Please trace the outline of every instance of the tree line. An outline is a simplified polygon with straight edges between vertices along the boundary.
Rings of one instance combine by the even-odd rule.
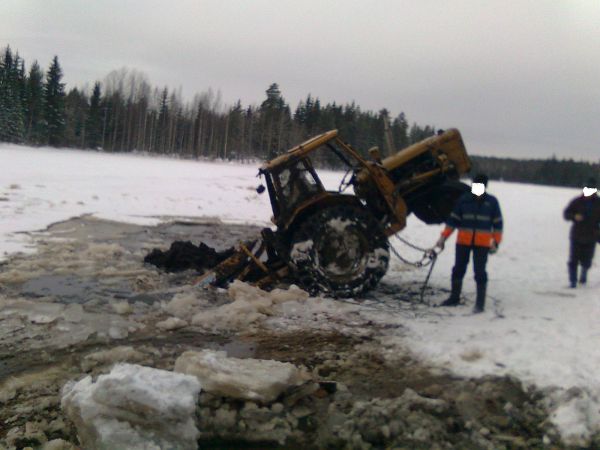
[[[27,70],[23,59],[6,47],[0,56],[0,141],[18,143],[94,149],[112,152],[129,152],[134,151],[185,156],[245,160],[270,158],[311,136],[336,127],[347,141],[357,149],[366,149],[374,145],[384,148],[384,117],[390,114],[384,109],[378,112],[364,111],[354,103],[339,105],[334,102],[323,105],[320,100],[309,95],[292,110],[276,83],[269,85],[262,104],[245,106],[239,100],[232,106],[223,105],[220,94],[211,90],[195,95],[191,101],[183,101],[180,91],[151,86],[145,75],[135,70],[123,69],[111,72],[102,83],[96,82],[90,92],[76,87],[67,91],[62,81],[63,73],[57,56],[53,59],[47,71],[43,72],[36,61]],[[402,112],[389,122],[396,144],[402,147],[435,133],[432,126],[410,125]]]
[[[491,179],[507,181],[556,186],[575,187],[582,187],[589,178],[594,178],[600,183],[600,164],[570,159],[559,160],[554,156],[548,159],[532,159],[526,160],[506,158],[475,156],[470,156],[473,164],[472,173],[482,172],[487,174]]]
[[[90,149],[112,152],[144,152],[194,158],[218,158],[232,160],[266,160],[275,156],[313,135],[336,128],[347,142],[363,154],[371,146],[378,146],[386,157],[386,135],[391,137],[396,149],[400,149],[435,134],[435,126],[410,124],[403,112],[392,118],[386,108],[376,112],[363,110],[353,102],[341,106],[334,102],[325,104],[309,94],[293,110],[285,100],[278,85],[273,82],[265,92],[265,98],[260,105],[245,105],[239,100],[231,106],[223,104],[220,93],[208,90],[185,102],[179,90],[152,86],[145,75],[134,69],[122,69],[111,72],[102,83],[96,81],[90,90],[74,87],[67,91],[58,57],[54,57],[45,72],[35,60],[27,70],[24,60],[8,46],[0,53],[0,141],[25,144]],[[476,158],[475,168],[489,173],[492,178],[545,184],[578,185],[581,173],[598,173],[598,166],[553,159],[540,163],[534,161],[525,163],[503,158]],[[321,159],[318,164],[335,168],[335,160]]]

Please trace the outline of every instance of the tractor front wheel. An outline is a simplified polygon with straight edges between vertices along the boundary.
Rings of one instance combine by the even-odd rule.
[[[323,209],[303,219],[292,235],[290,251],[290,264],[293,274],[302,288],[313,294],[321,293],[335,297],[350,297],[357,296],[375,287],[387,270],[389,261],[389,244],[381,226],[375,217],[364,208],[350,205],[338,205]]]

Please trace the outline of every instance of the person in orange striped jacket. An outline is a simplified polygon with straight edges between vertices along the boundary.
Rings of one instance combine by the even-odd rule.
[[[484,311],[487,285],[487,276],[486,267],[488,255],[496,252],[502,239],[503,220],[499,203],[495,196],[486,193],[488,178],[485,174],[478,174],[473,179],[472,190],[460,197],[455,206],[438,241],[437,246],[442,249],[448,237],[453,233],[454,229],[458,229],[456,245],[455,264],[452,270],[451,287],[451,296],[440,305],[443,306],[454,306],[459,305],[463,279],[466,272],[471,252],[473,256],[475,278],[477,289],[476,303],[473,312],[479,313]]]

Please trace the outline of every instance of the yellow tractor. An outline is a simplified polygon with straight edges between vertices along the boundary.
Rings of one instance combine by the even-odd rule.
[[[428,224],[441,223],[447,218],[459,196],[469,189],[458,178],[472,168],[459,130],[451,129],[406,148],[384,159],[376,147],[369,150],[368,160],[338,136],[336,129],[314,137],[266,163],[260,168],[259,173],[264,178],[273,213],[272,221],[276,229],[263,229],[261,240],[241,244],[236,254],[216,267],[210,276],[203,277],[204,283],[222,284],[236,277],[264,287],[285,276],[312,294],[320,293],[336,297],[356,297],[376,286],[387,270],[389,261],[389,237],[405,228],[407,216],[412,213]],[[336,157],[347,169],[336,191],[326,190],[312,161],[330,161]],[[262,184],[257,191],[262,192],[266,189]]]

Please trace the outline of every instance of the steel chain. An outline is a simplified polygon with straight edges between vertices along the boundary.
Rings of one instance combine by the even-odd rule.
[[[431,248],[427,249],[419,247],[400,237],[396,235],[396,238],[406,245],[418,251],[424,252],[420,260],[414,262],[408,260],[401,256],[401,255],[394,246],[390,242],[390,247],[393,253],[400,261],[404,263],[418,268],[427,266],[431,264],[437,255],[435,248]]]
[[[435,251],[435,247],[427,249],[418,246],[398,236],[394,237],[412,249],[423,252],[423,254],[420,261],[413,262],[403,258],[393,245],[390,242],[390,247],[393,253],[401,262],[418,268],[430,266],[429,270],[420,292],[420,302],[424,304],[424,294],[434,267],[437,260],[438,252]]]

